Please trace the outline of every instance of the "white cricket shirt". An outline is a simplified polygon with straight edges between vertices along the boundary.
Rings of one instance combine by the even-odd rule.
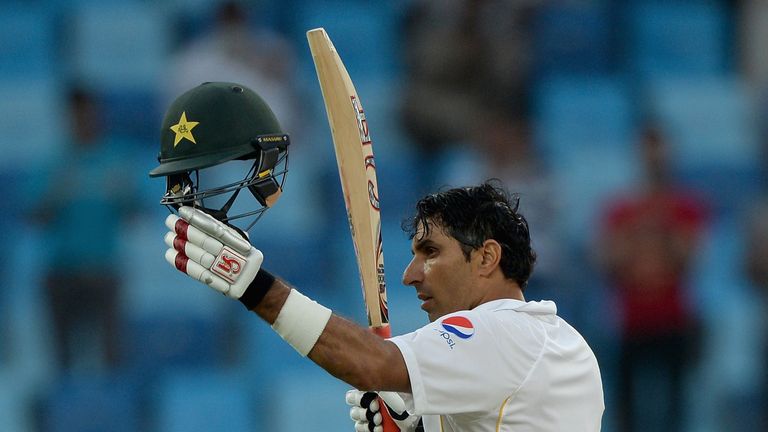
[[[509,299],[502,299],[483,304],[472,310],[451,313],[411,333],[391,338],[401,351],[406,363],[413,393],[401,393],[410,412],[423,416],[425,431],[484,432],[510,431],[519,432],[599,432],[604,407],[601,377],[595,356],[581,335],[556,314],[556,306],[552,301],[526,302]]]

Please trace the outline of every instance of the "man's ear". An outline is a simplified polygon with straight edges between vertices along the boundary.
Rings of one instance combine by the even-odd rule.
[[[499,266],[502,250],[501,245],[496,240],[488,239],[483,244],[477,251],[480,254],[478,268],[481,275],[488,276]]]

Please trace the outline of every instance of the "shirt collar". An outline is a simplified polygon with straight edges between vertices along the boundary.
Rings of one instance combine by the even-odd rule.
[[[474,308],[477,310],[489,310],[493,311],[502,310],[514,310],[530,314],[557,315],[557,309],[556,304],[552,301],[547,300],[537,301],[527,301],[529,302],[513,299],[498,299],[481,304]]]

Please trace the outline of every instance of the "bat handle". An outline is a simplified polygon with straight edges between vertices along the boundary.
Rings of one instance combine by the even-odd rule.
[[[377,327],[370,327],[370,330],[375,334],[382,338],[387,339],[391,337],[391,330],[389,324],[384,324],[384,325]]]
[[[382,409],[379,411],[382,416],[382,426],[384,432],[396,432],[400,431],[399,427],[391,417],[389,411],[386,409]],[[384,401],[380,398],[378,398],[380,408],[385,406]]]
[[[391,417],[387,409],[379,409],[382,416],[382,424],[384,432],[396,432],[401,431],[397,425]],[[378,327],[370,327],[370,330],[375,334],[385,339],[391,337],[391,329],[388,323]],[[385,406],[385,402],[379,397],[379,406],[381,407]]]

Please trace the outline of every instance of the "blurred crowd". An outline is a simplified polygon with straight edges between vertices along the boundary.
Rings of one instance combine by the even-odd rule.
[[[560,314],[582,332],[600,360],[606,395],[605,431],[768,431],[768,195],[764,149],[768,133],[768,3],[760,0],[408,0],[393,2],[282,0],[241,1],[42,0],[0,3],[0,177],[4,198],[0,203],[0,429],[4,431],[248,431],[353,430],[343,399],[346,387],[300,357],[242,307],[179,276],[163,260],[164,181],[146,176],[156,162],[162,111],[178,94],[204,81],[231,81],[250,86],[265,98],[293,140],[283,198],[251,230],[251,241],[265,253],[265,266],[317,300],[362,324],[366,321],[326,117],[305,37],[307,29],[325,27],[350,72],[370,122],[377,160],[391,317],[394,333],[407,332],[427,323],[410,288],[400,286],[400,274],[410,259],[409,240],[399,227],[420,194],[497,177],[518,196],[539,258],[525,298],[555,300]]]

